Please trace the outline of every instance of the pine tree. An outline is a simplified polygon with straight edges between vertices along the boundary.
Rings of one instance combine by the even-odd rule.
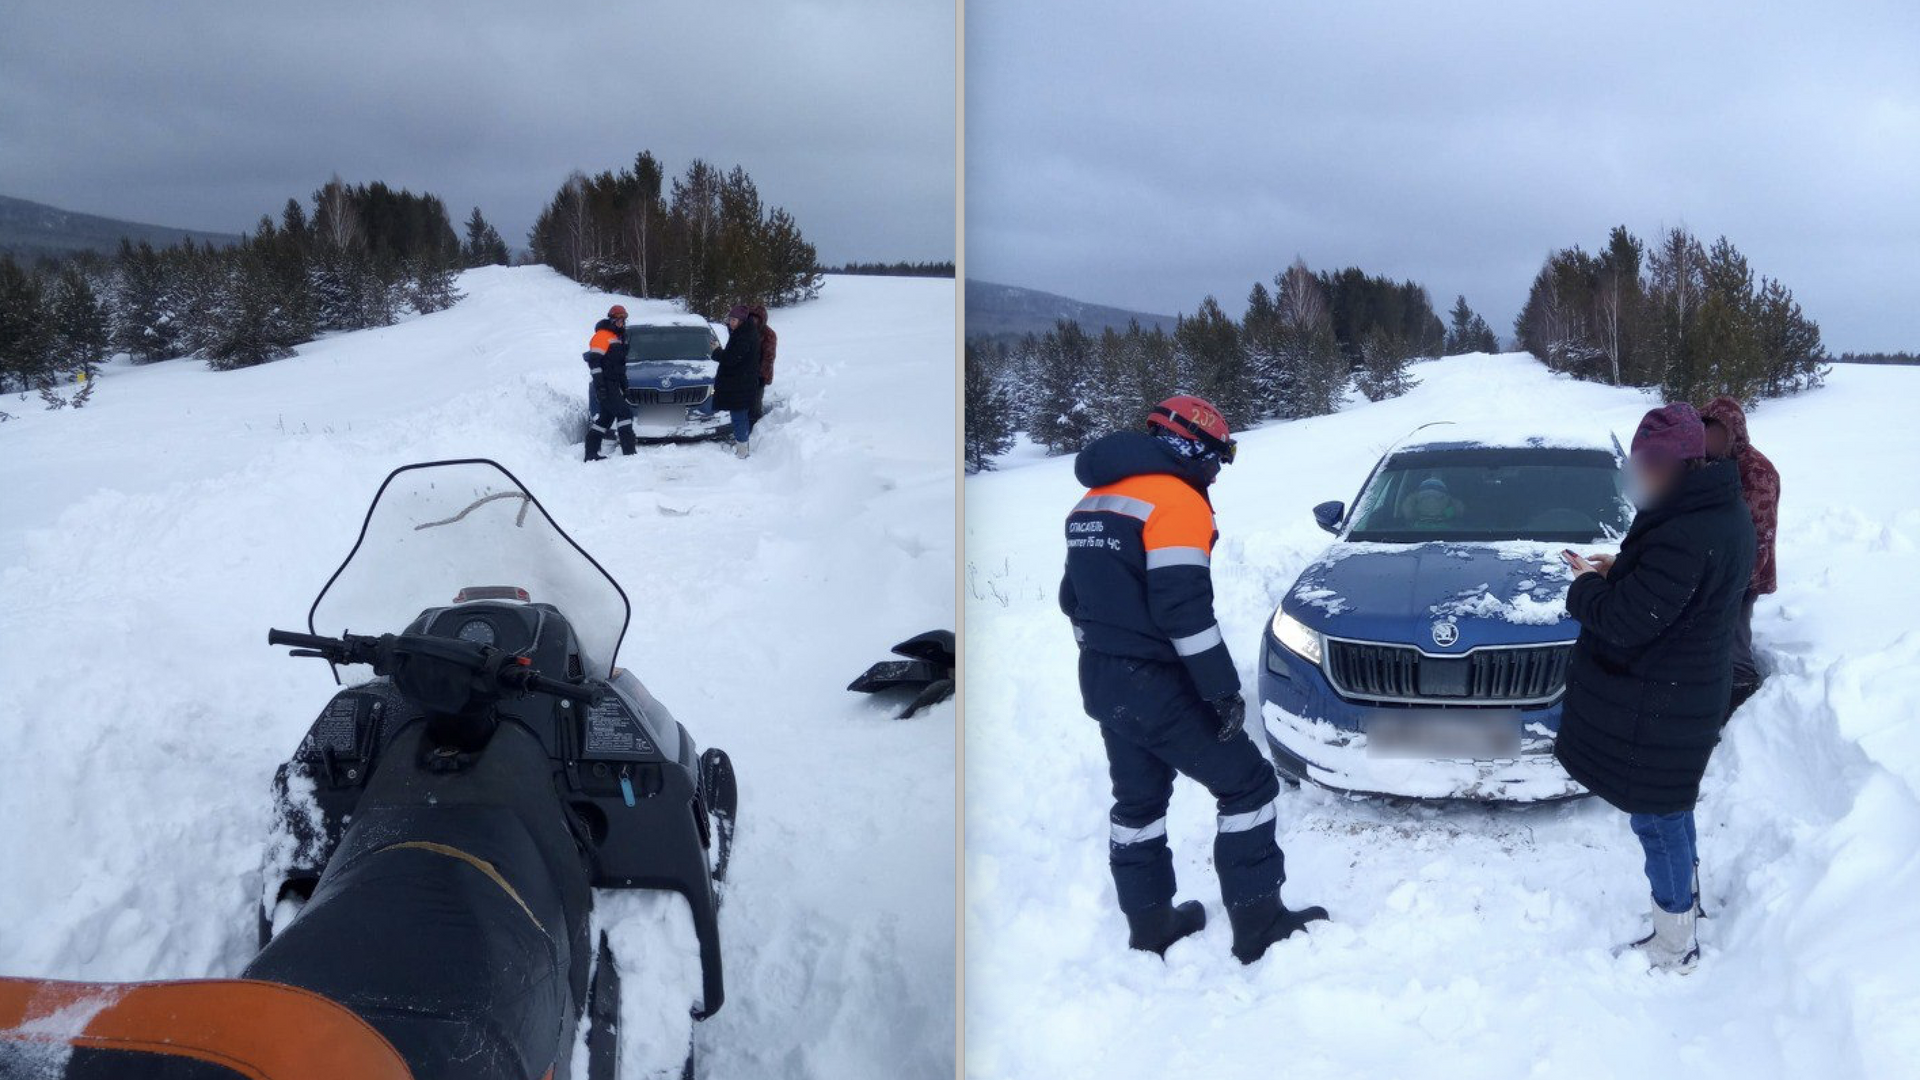
[[[115,267],[112,291],[113,338],[116,347],[131,354],[136,361],[149,362],[179,356],[180,314],[171,261],[164,263],[160,254],[144,241],[135,246],[123,240]]]
[[[1688,379],[1671,379],[1665,387],[1677,400],[1702,400],[1719,392],[1730,393],[1744,400],[1758,396],[1766,380],[1755,308],[1754,277],[1747,260],[1724,235],[1709,248],[1703,270],[1705,289],[1699,311],[1695,340],[1698,361],[1685,369]]]
[[[55,343],[54,358],[58,367],[76,372],[84,382],[90,383],[98,365],[106,359],[110,340],[110,328],[106,312],[92,283],[78,265],[68,262],[57,274],[48,301]]]
[[[1697,385],[1697,324],[1705,292],[1705,250],[1686,229],[1673,228],[1662,237],[1660,244],[1648,253],[1647,289],[1650,313],[1649,358],[1643,374],[1650,385]]]
[[[593,287],[677,298],[691,311],[713,316],[735,303],[790,304],[817,296],[821,283],[817,254],[788,211],[765,207],[751,178],[739,167],[725,172],[697,159],[672,183],[669,198],[662,199],[663,170],[652,154],[641,152],[631,167],[590,176],[578,171],[568,177],[527,235],[533,259]]]
[[[1469,307],[1464,296],[1460,294],[1449,314],[1450,324],[1445,337],[1444,354],[1449,356],[1473,353],[1495,353],[1500,350],[1497,338],[1483,318]]]
[[[1468,343],[1469,336],[1472,332],[1474,321],[1477,317],[1468,304],[1462,293],[1457,296],[1455,304],[1449,314],[1450,324],[1445,341],[1444,355],[1453,356],[1475,351]]]
[[[507,265],[511,260],[510,253],[502,237],[492,225],[486,221],[479,207],[475,206],[466,224],[466,240],[462,250],[463,265],[468,268],[493,265]]]
[[[970,340],[966,343],[964,359],[964,449],[965,467],[969,473],[994,469],[993,458],[1010,450],[1014,440],[1013,404],[990,364],[990,353]]]
[[[1323,282],[1311,272],[1302,259],[1275,277],[1276,314],[1282,329],[1282,366],[1288,373],[1287,389],[1281,403],[1282,416],[1297,418],[1330,414],[1338,409],[1351,376],[1349,363],[1333,332],[1328,298]]]
[[[0,388],[23,390],[50,385],[56,336],[53,317],[38,279],[18,265],[10,256],[0,254]]]
[[[1035,393],[1027,431],[1053,454],[1077,451],[1096,435],[1096,419],[1090,399],[1093,391],[1093,343],[1075,321],[1064,319],[1039,340],[1035,360]]]
[[[1262,283],[1256,281],[1251,290],[1241,324],[1241,340],[1249,366],[1251,410],[1254,420],[1262,420],[1285,415],[1285,404],[1293,394],[1293,374],[1287,362],[1286,330],[1273,299]]]
[[[1641,378],[1641,354],[1649,324],[1648,305],[1641,278],[1644,245],[1623,226],[1616,226],[1610,233],[1607,247],[1598,258],[1595,277],[1595,328],[1607,365],[1608,381],[1615,385],[1638,384]]]
[[[1257,418],[1253,373],[1236,324],[1223,311],[1215,298],[1208,295],[1193,315],[1180,318],[1176,324],[1174,339],[1184,377],[1183,383],[1215,405],[1234,428],[1247,426]]]
[[[1375,402],[1402,395],[1417,383],[1407,369],[1411,355],[1407,343],[1383,325],[1371,329],[1362,343],[1362,361],[1356,376],[1356,386],[1367,399]]]
[[[1791,291],[1776,280],[1763,279],[1756,301],[1756,325],[1764,364],[1765,382],[1763,393],[1767,396],[1778,396],[1820,386],[1827,372],[1827,360],[1818,325],[1804,316]]]

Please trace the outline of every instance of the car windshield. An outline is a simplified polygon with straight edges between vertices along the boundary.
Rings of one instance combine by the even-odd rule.
[[[710,332],[707,328],[695,326],[670,326],[666,327],[632,327],[628,333],[628,359],[647,361],[701,359],[710,356]]]
[[[1476,448],[1410,450],[1392,455],[1378,470],[1359,497],[1347,540],[1388,542],[1533,540],[1552,542],[1582,542],[1623,536],[1633,513],[1623,493],[1621,465],[1614,454],[1600,449]]]
[[[425,609],[448,606],[465,591],[485,596],[513,596],[554,605],[569,621],[594,667],[611,674],[629,616],[628,599],[612,578],[556,525],[530,493],[500,465],[485,459],[405,465],[388,476],[376,494],[354,548],[315,600],[309,615],[309,631],[322,635],[400,633]]]

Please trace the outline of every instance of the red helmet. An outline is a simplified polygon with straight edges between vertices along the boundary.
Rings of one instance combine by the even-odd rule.
[[[615,304],[609,310],[607,314],[607,318],[625,318],[629,315],[623,305]]]
[[[1222,413],[1209,402],[1197,396],[1177,395],[1163,401],[1151,411],[1147,421],[1149,429],[1158,428],[1183,438],[1198,442],[1219,456],[1222,462],[1231,463],[1235,458],[1237,445],[1231,437],[1229,427]]]

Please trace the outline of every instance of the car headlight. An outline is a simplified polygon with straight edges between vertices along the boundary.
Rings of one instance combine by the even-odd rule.
[[[1271,628],[1276,639],[1292,652],[1316,665],[1323,661],[1323,640],[1321,635],[1282,610],[1277,610],[1273,619]]]

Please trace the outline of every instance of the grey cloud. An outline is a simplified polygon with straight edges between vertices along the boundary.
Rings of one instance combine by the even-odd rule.
[[[28,1],[0,12],[0,191],[73,209],[184,227],[238,231],[338,172],[350,180],[381,179],[442,195],[457,218],[476,204],[517,244],[568,170],[619,167],[649,148],[675,173],[695,156],[749,170],[767,202],[791,210],[827,260],[952,258],[954,222],[954,10],[951,0],[729,0],[723,3],[137,3]]]
[[[1920,253],[1920,62],[1920,10],[1907,3],[1845,3],[1763,9],[1734,3],[1569,5],[1249,2],[1124,7],[1090,0],[976,0],[967,7],[967,243],[969,274],[1157,312],[1189,310],[1208,292],[1237,310],[1249,287],[1301,254],[1314,266],[1355,265],[1424,281],[1442,306],[1459,292],[1504,330],[1547,250],[1574,243],[1597,247],[1614,223],[1647,237],[1668,224],[1733,238],[1761,271],[1786,281],[1837,349],[1920,349],[1920,309],[1908,301]]]

